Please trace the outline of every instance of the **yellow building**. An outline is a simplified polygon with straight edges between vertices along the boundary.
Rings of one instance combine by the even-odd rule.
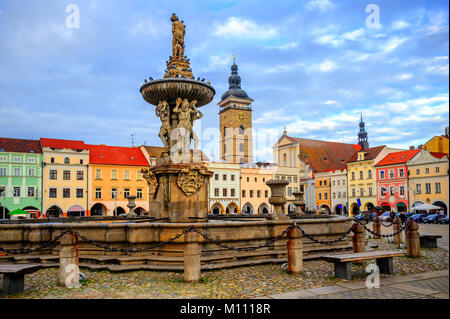
[[[269,201],[271,194],[270,188],[265,183],[272,178],[273,170],[273,166],[260,163],[258,164],[248,164],[242,167],[241,168],[241,201],[242,207],[241,211],[244,213],[253,214],[269,214],[272,210]]]
[[[91,216],[115,216],[129,213],[127,196],[136,196],[136,207],[134,211],[139,215],[149,211],[149,205],[148,188],[147,183],[142,174],[141,169],[150,167],[149,163],[139,147],[123,147],[100,145],[88,145],[90,159],[89,172],[89,185],[90,193],[89,204]]]
[[[362,151],[356,152],[353,156],[347,163],[347,176],[349,215],[355,215],[362,211],[368,211],[377,205],[376,173],[375,166],[378,162],[382,160],[386,155],[401,150],[389,148],[384,145],[365,149]],[[358,205],[358,199],[360,200],[361,206]]]
[[[422,146],[422,148],[431,152],[445,153],[449,154],[449,137],[444,135],[440,135],[442,136],[435,136]]]
[[[322,172],[320,173],[316,173],[315,176],[316,203],[319,212],[322,212],[326,214],[331,214],[331,204],[330,185],[331,181],[330,180],[330,172]]]
[[[83,141],[76,141],[53,139],[41,138],[41,143],[43,154],[43,172],[42,176],[43,184],[43,212],[45,217],[88,216],[88,186],[87,188],[89,157],[89,151]]]
[[[448,214],[449,196],[448,191],[449,187],[448,183],[449,179],[448,171],[449,167],[449,159],[448,154],[442,153],[431,152],[427,150],[422,150],[419,155],[407,162],[407,165],[409,173],[409,197],[412,204],[411,207],[422,204],[430,204],[442,207],[446,214]]]

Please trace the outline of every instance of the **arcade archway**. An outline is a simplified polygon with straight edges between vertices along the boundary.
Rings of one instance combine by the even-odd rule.
[[[448,209],[446,204],[442,201],[436,201],[431,204],[433,205],[435,205],[443,208],[441,209],[444,210],[444,214],[447,215],[448,213]]]
[[[269,214],[270,212],[270,208],[268,204],[266,203],[262,203],[258,208],[258,214]]]
[[[63,216],[63,212],[61,208],[55,204],[47,209],[46,214],[45,213],[46,218],[54,218],[61,217]]]
[[[106,207],[103,204],[99,203],[95,203],[97,204],[93,205],[90,211],[90,215],[93,216],[105,216],[107,215],[107,211]]]
[[[211,213],[216,215],[223,214],[224,214],[224,209],[221,203],[217,202],[213,204],[211,208]]]
[[[246,203],[243,207],[242,212],[245,214],[254,214],[254,209],[252,204],[250,203]]]

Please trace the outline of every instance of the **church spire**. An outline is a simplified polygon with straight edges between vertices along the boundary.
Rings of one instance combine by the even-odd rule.
[[[369,148],[369,144],[367,136],[367,132],[365,130],[365,123],[363,122],[362,113],[361,111],[361,119],[359,124],[360,130],[358,134],[358,144],[361,145],[361,150],[363,150],[367,148]]]

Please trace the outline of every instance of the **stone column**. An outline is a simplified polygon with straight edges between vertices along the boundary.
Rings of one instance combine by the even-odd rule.
[[[400,244],[402,241],[402,236],[401,232],[399,232],[401,228],[401,221],[399,217],[395,217],[393,221],[393,233],[397,233],[394,237],[394,241],[396,244]]]
[[[127,207],[129,208],[129,211],[127,215],[128,218],[135,217],[138,215],[134,212],[134,210],[136,207],[135,199],[138,197],[134,196],[129,196],[127,197],[128,201]]]
[[[304,212],[303,207],[305,207],[305,203],[303,198],[304,192],[300,191],[298,192],[293,192],[292,194],[294,195],[295,199],[293,202],[296,208],[295,213],[296,215],[300,216],[304,215]]]
[[[377,234],[381,234],[381,224],[379,216],[378,215],[374,217],[373,222],[373,232]],[[374,235],[376,239],[380,239],[381,237],[382,236],[376,235]]]
[[[353,247],[353,251],[354,253],[365,252],[365,231],[364,227],[360,224],[358,223],[354,223],[352,227],[352,231],[354,234],[352,239]]]
[[[184,265],[184,282],[198,282],[201,278],[201,250],[200,235],[195,232],[190,232],[185,234]]]
[[[419,227],[411,218],[406,230],[406,239],[407,251],[407,255],[411,257],[420,257],[420,237],[419,230],[418,232]]]
[[[288,263],[288,269],[289,273],[295,274],[299,274],[302,272],[303,260],[303,256],[302,233],[298,228],[293,228],[288,231],[287,235],[288,239],[287,243]]]
[[[271,188],[271,196],[269,199],[269,203],[273,205],[274,209],[272,214],[269,218],[274,220],[279,219],[289,219],[288,215],[283,213],[282,209],[283,205],[287,203],[287,200],[285,196],[285,188],[290,183],[285,180],[277,180],[271,179],[265,183]]]
[[[78,242],[78,237],[71,233],[67,233],[61,237],[60,242],[61,248],[59,254],[59,284],[63,286],[67,286],[67,283],[74,285],[78,285],[79,280],[78,269],[78,258],[79,254],[77,246]]]

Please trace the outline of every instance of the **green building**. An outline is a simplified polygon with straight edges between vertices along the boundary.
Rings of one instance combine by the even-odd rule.
[[[31,213],[29,217],[39,217],[42,209],[42,163],[43,157],[40,142],[39,140],[12,139],[10,138],[0,138],[0,219],[10,219],[8,213],[17,209],[21,209]]]

